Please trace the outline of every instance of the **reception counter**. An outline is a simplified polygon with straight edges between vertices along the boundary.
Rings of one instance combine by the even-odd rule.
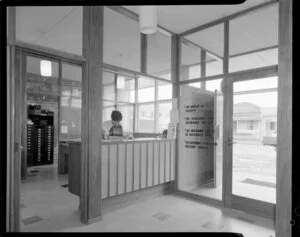
[[[162,184],[175,180],[175,139],[151,138],[134,138],[136,139],[120,140],[103,140],[102,145],[102,154],[101,158],[102,174],[101,173],[102,181],[101,194],[103,199],[108,198]],[[80,169],[81,141],[68,141],[68,151],[69,155],[68,162],[68,169],[69,191],[74,194],[79,196],[80,192]]]

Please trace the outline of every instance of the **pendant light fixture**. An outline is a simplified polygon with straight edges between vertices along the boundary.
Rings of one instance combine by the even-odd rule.
[[[156,32],[157,30],[157,7],[155,6],[140,6],[139,9],[139,19],[140,29],[141,33],[146,34],[152,34]]]
[[[42,76],[44,76],[48,77],[52,76],[52,71],[51,62],[47,60],[41,60],[40,63],[40,71]]]

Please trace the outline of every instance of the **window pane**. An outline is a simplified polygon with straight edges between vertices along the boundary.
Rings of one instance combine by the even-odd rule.
[[[133,105],[118,105],[117,108],[122,114],[122,122],[121,122],[123,127],[123,131],[126,132],[133,132]]]
[[[206,55],[206,76],[210,76],[222,74],[223,72],[223,60],[219,59],[220,58],[212,57],[214,56],[208,53]]]
[[[201,64],[200,66],[201,58],[201,50],[200,48],[188,43],[183,40],[181,44],[181,72],[180,79],[181,81],[186,80],[198,78],[202,77],[201,76]]]
[[[158,133],[162,133],[166,128],[166,130],[168,129],[168,125],[170,122],[170,112],[172,108],[172,102],[167,102],[169,103],[162,103],[158,104],[158,122],[157,131]]]
[[[153,79],[147,78],[138,78],[138,102],[145,102],[154,101],[155,93],[155,82]]]
[[[152,133],[154,132],[154,104],[150,104],[148,105],[139,105],[138,108],[138,122],[137,120],[138,127],[137,132],[141,132]]]
[[[189,35],[184,37],[185,38],[201,47],[205,50],[205,49],[209,52],[220,58],[221,57],[223,57],[224,51],[224,23],[217,25],[197,32]]]
[[[161,81],[158,81],[158,100],[172,99],[172,84],[170,83],[165,82]]]
[[[278,65],[278,48],[274,48],[276,49],[265,50],[255,53],[251,53],[240,56],[234,56],[229,59],[229,71],[232,72],[245,70],[274,65]]]
[[[105,63],[137,71],[140,71],[140,32],[139,23],[121,14],[106,7],[104,7],[104,26],[103,59],[104,63]]]
[[[271,78],[266,78],[253,80],[241,81],[237,83],[234,83],[233,86],[235,92],[246,91],[256,90],[263,89],[277,88],[277,85],[278,81],[277,77],[269,77]]]
[[[103,108],[102,113],[102,120],[103,122],[107,121],[111,121],[111,114],[114,109],[115,111],[115,108],[113,107],[106,107],[108,108]]]
[[[224,24],[219,24],[219,25],[208,28],[198,32],[192,34],[185,37],[188,40],[202,48],[202,50],[206,52],[206,57],[205,61],[206,67],[206,76],[218,75],[223,73],[223,62],[222,58],[224,53]],[[198,79],[200,76],[200,70],[197,64],[197,71]],[[200,55],[199,53],[199,57],[201,57]]]
[[[115,101],[115,74],[107,72],[104,71],[102,75],[103,93],[103,100],[108,100]]]
[[[164,34],[158,31],[154,34],[147,35],[147,73],[158,77],[162,77],[166,78],[166,74],[170,75],[171,69],[171,37]]]
[[[79,6],[57,7],[52,7],[49,6],[45,7],[16,7],[16,39],[24,42],[46,47],[62,51],[79,55],[82,55],[82,34],[83,26],[82,28],[83,18],[83,7]]]
[[[118,102],[129,102],[134,103],[135,101],[135,79],[133,78],[128,77],[124,76],[119,76],[118,74],[117,81],[117,94],[118,92],[117,98]]]
[[[277,133],[276,129],[277,119],[277,91],[263,91],[263,89],[268,89],[269,84],[264,84],[266,79],[257,79],[249,81],[234,82],[233,111],[233,117],[235,124],[233,131],[233,173],[232,184],[233,194],[236,195],[271,203],[276,203],[276,151]],[[245,89],[249,92],[244,93],[240,91]],[[246,88],[247,83],[250,88]],[[273,78],[274,82],[278,80]],[[249,93],[253,89],[257,89]]]
[[[60,116],[61,139],[65,140],[76,139],[81,139],[81,119],[82,97],[82,67],[75,65],[66,63],[62,63],[62,88],[61,105],[60,109],[61,113]]]
[[[274,4],[271,6],[260,9],[237,18],[230,21],[229,44],[229,72],[251,69],[278,64],[278,49],[273,47],[278,46],[278,4]]]
[[[221,83],[223,79],[219,79],[215,80],[211,80],[205,81],[206,90],[210,91],[215,92],[216,89],[218,91],[216,92],[221,92]]]

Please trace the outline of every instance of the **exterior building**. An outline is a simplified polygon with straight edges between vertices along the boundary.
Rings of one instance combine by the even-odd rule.
[[[272,107],[262,108],[258,106],[251,103],[239,103],[234,105],[233,121],[233,132],[234,140],[239,141],[250,141],[255,142],[264,143],[264,141],[272,139],[272,142],[277,135],[277,114],[276,107]]]

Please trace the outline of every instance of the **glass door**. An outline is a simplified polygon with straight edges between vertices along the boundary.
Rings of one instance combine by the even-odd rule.
[[[184,194],[198,199],[204,201],[220,205],[222,204],[222,173],[223,161],[222,157],[223,153],[222,139],[223,121],[223,94],[221,91],[221,83],[222,79],[208,81],[205,89],[200,87],[200,82],[186,85],[181,85],[180,90],[179,123],[179,137],[178,141],[179,145],[178,172],[178,176],[177,189]]]
[[[231,198],[232,208],[246,211],[255,214],[273,218],[276,199],[276,160],[277,126],[277,77],[270,77],[251,80],[233,82],[232,142],[230,141],[232,149],[232,194]]]

